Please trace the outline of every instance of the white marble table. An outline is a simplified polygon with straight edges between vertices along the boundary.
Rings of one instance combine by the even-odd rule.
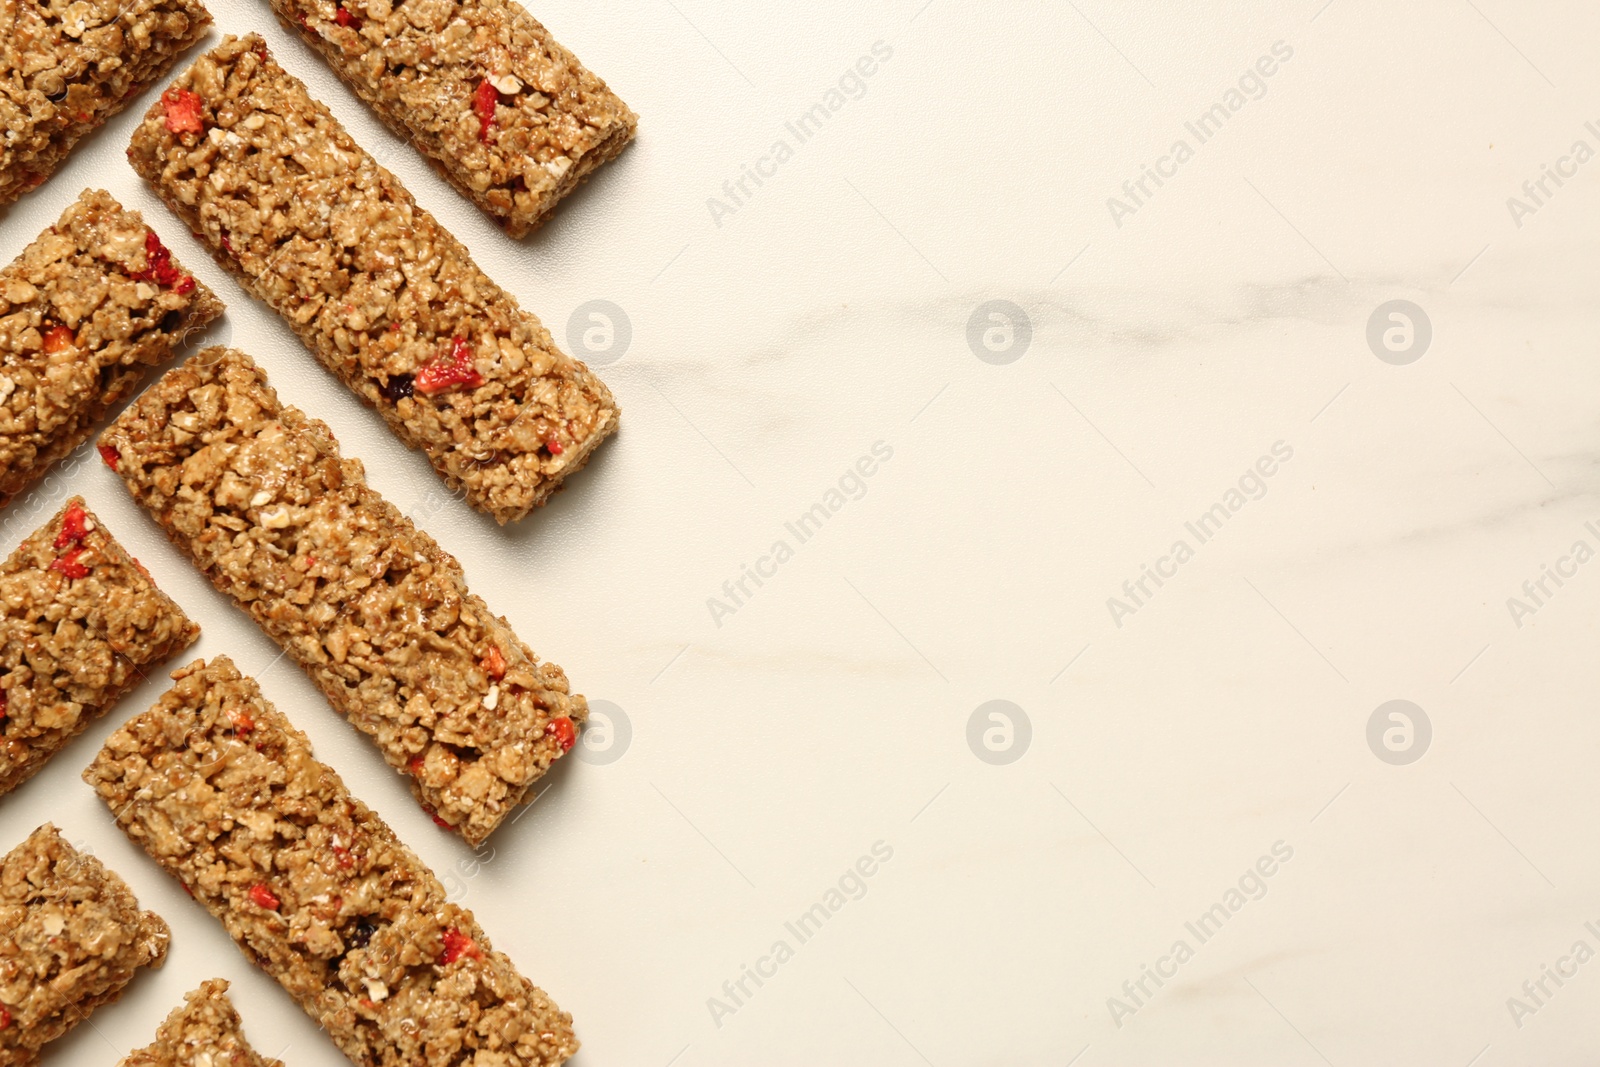
[[[1599,12],[1574,0],[1036,2],[949,0],[772,5],[715,0],[547,1],[533,10],[643,115],[640,141],[521,246],[506,239],[402,146],[255,0],[214,0],[220,30],[266,32],[276,52],[561,339],[599,364],[624,407],[623,431],[554,503],[513,530],[431,498],[434,478],[202,253],[123,162],[132,113],[91,139],[50,183],[0,219],[0,254],[11,256],[88,183],[139,207],[230,306],[216,332],[257,355],[287,398],[327,421],[381,489],[462,557],[474,586],[609,719],[530,811],[479,855],[434,828],[376,754],[245,618],[212,591],[96,464],[46,487],[37,506],[80,490],[206,630],[195,654],[231,653],[312,736],[320,751],[447,879],[504,948],[577,1019],[586,1065],[1047,1064],[1572,1064],[1594,1062],[1600,971],[1600,864],[1587,843],[1597,810],[1600,404],[1594,297],[1600,271]],[[298,1067],[344,1063],[329,1042],[114,825],[78,775],[107,732],[164,688],[152,679],[0,808],[6,848],[47,817],[112,864],[175,928],[170,963],[54,1051],[54,1063],[114,1063],[204,976],[229,977],[254,1040]]]

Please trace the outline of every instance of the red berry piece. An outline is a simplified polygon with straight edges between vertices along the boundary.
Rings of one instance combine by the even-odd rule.
[[[478,118],[480,126],[480,140],[486,144],[491,142],[490,130],[493,124],[500,94],[488,80],[484,79],[479,84],[473,94],[473,109]]]
[[[85,577],[90,574],[90,568],[78,561],[85,549],[80,546],[72,549],[50,563],[49,570],[61,572],[67,579],[77,579]]]
[[[71,329],[63,325],[57,325],[49,328],[43,335],[43,351],[47,354],[55,354],[70,348],[76,347],[76,335]]]
[[[172,254],[153,231],[147,231],[145,242],[147,257],[147,268],[143,271],[133,273],[133,277],[171,288],[181,296],[194,290],[195,284],[193,277],[181,273],[172,263]]]
[[[113,446],[101,444],[96,447],[103,461],[108,467],[114,471],[117,469],[120,458],[119,454]]]
[[[0,688],[0,722],[8,718],[8,694],[6,690]]]
[[[259,907],[271,911],[278,911],[281,901],[266,885],[258,883],[250,887],[248,893],[251,901]]]
[[[340,26],[360,30],[362,26],[362,21],[341,5],[336,9],[335,22]]]
[[[458,928],[452,927],[443,932],[443,952],[440,958],[441,963],[447,965],[455,962],[462,958],[482,959],[483,955],[473,939],[463,933]]]
[[[170,133],[202,133],[204,129],[202,114],[202,100],[198,94],[186,88],[172,87],[163,93],[160,99],[165,113],[165,125]]]
[[[561,716],[550,721],[544,732],[556,740],[563,752],[570,751],[576,741],[576,731],[572,718]]]
[[[414,776],[418,775],[423,768],[425,760],[423,754],[419,754],[412,757],[408,762],[408,770]]]
[[[255,728],[256,724],[253,717],[248,710],[235,708],[228,711],[227,715],[236,733],[241,736],[249,735]]]
[[[551,434],[546,441],[546,447],[552,456],[559,456],[563,454],[565,450],[559,439],[555,434]]]
[[[442,819],[433,808],[424,803],[421,806],[423,810],[439,828],[449,831],[454,832],[456,827]]]
[[[12,1014],[5,1008],[0,1006],[0,1031],[9,1028],[12,1022]]]
[[[491,678],[497,681],[503,678],[508,666],[503,654],[497,646],[490,645],[480,661],[480,665]]]
[[[81,506],[75,505],[68,509],[64,516],[61,529],[52,545],[58,550],[74,544],[82,544],[89,531],[89,521],[86,513]]]
[[[415,392],[430,396],[445,392],[458,387],[475,388],[483,383],[483,378],[473,366],[470,347],[463,337],[454,337],[450,355],[443,356],[422,368],[414,377],[413,386]]]

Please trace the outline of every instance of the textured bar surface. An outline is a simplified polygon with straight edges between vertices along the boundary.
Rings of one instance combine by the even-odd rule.
[[[180,54],[201,38],[212,19],[198,0],[6,0],[0,4],[0,126],[7,134],[0,142],[0,205],[9,203],[48,178],[81,137],[122,109],[128,101],[168,70]]]
[[[414,793],[428,810],[475,845],[488,836],[554,761],[571,748],[588,706],[555,664],[541,663],[505,622],[468,591],[460,564],[367,485],[360,461],[342,458],[328,427],[280,401],[254,362],[241,352],[213,347],[168,373],[128,407],[101,438],[129,489],[218,588],[230,596],[309,673],[336,709],[376,742],[390,765],[409,774]]]
[[[0,1028],[0,1067],[18,1067],[36,1062],[39,1049],[85,1020],[94,1008],[117,1000],[139,967],[159,965],[165,957],[170,933],[165,922],[152,912],[140,912],[135,897],[123,881],[91,855],[77,851],[47,823],[0,860]]]
[[[87,439],[103,414],[134,392],[148,367],[167,361],[186,333],[201,328],[222,313],[220,300],[177,263],[137,212],[125,210],[105,191],[87,189],[60,218],[0,273],[0,507]]]
[[[464,0],[458,3],[397,3],[385,0],[271,0],[284,26],[299,30],[346,84],[401,137],[416,145],[447,180],[518,239],[540,224],[581,181],[624,149],[636,133],[637,116],[515,0]]]
[[[147,669],[192,644],[200,630],[171,599],[161,592],[141,565],[129,555],[79,497],[75,497],[0,564],[0,775],[0,795],[14,789],[142,679]]]
[[[354,1063],[376,1067],[527,1067],[559,1064],[578,1050],[570,1019],[493,947],[469,911],[448,901],[441,882],[377,815],[351,796],[334,770],[314,759],[308,741],[225,656],[174,671],[175,685],[153,708],[116,730],[85,774],[125,831],[222,923],[244,953],[284,987]]]
[[[349,136],[329,112],[271,58],[259,36],[227,39],[180,75],[173,90],[194,122],[175,133],[165,103],[155,104],[135,133],[128,155],[134,167],[245,288],[282,315],[317,359],[382,416],[407,446],[422,449],[450,487],[504,524],[544,502],[616,427],[618,410],[610,392],[583,364],[559,351],[541,323],[479,270],[466,250]]]
[[[281,1060],[260,1056],[246,1040],[238,1013],[227,995],[229,982],[212,978],[187,995],[183,1005],[173,1010],[159,1027],[155,1042],[120,1059],[118,1067],[285,1067]]]

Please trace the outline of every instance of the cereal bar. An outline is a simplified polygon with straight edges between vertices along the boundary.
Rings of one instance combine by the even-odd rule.
[[[119,1060],[118,1067],[283,1067],[282,1061],[262,1056],[253,1049],[244,1036],[239,1015],[227,995],[229,982],[212,978],[187,995],[185,1004],[173,1010],[159,1027],[155,1042]]]
[[[518,239],[544,221],[559,202],[598,167],[619,154],[636,134],[637,116],[515,0],[465,0],[452,4],[396,3],[391,0],[271,0],[284,26],[298,29],[334,70],[400,137],[414,143],[449,182]]]
[[[165,957],[170,933],[165,922],[152,912],[139,912],[137,901],[126,884],[91,855],[72,848],[48,822],[0,860],[0,1066],[21,1067],[37,1062],[39,1049],[86,1019],[92,1009],[118,1000],[138,967],[159,966]]]
[[[453,490],[504,524],[543,503],[617,426],[613,396],[585,365],[559,351],[545,328],[480,271],[464,248],[307,93],[305,86],[271,59],[259,35],[226,40],[183,73],[137,129],[128,154],[135,168],[245,288],[279,312],[318,359],[382,417],[408,446],[421,449]],[[174,124],[168,96],[182,104],[184,121]]]
[[[48,178],[81,137],[122,109],[129,100],[167,71],[179,55],[202,37],[212,18],[197,0],[14,0],[0,5],[0,127],[6,131],[0,142],[0,204],[10,203]]]
[[[221,314],[222,303],[175,259],[137,212],[126,210],[104,191],[88,189],[42,234],[0,273],[0,506],[7,502],[90,436],[98,419],[134,392],[148,367],[167,361],[185,335]]]
[[[343,458],[327,426],[282,403],[248,355],[214,347],[169,372],[129,406],[100,439],[126,485],[219,590],[229,595],[306,670],[338,711],[376,742],[390,766],[410,774],[412,790],[436,819],[478,845],[523,799],[531,784],[575,743],[577,727],[588,715],[585,699],[571,693],[562,669],[539,659],[485,603],[467,590],[460,563],[367,485],[361,462]]]
[[[49,521],[36,531],[0,566],[0,796],[10,791],[37,772],[45,762],[142,679],[144,670],[192,644],[200,629],[156,586],[146,571],[115,539],[79,496],[73,498]]]
[[[438,878],[373,811],[353,797],[334,770],[314,758],[308,741],[225,656],[174,671],[175,685],[157,704],[113,733],[84,776],[113,811],[120,826],[222,923],[244,953],[284,987],[354,1063],[374,1067],[526,1067],[560,1064],[578,1049],[570,1018],[492,947],[470,911],[451,902]]]

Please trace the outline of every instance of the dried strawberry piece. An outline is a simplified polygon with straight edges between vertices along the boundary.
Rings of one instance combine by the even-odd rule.
[[[117,469],[120,458],[119,454],[113,446],[102,444],[96,447],[104,463],[114,471]]]
[[[432,807],[424,803],[421,806],[423,811],[431,818],[435,825],[445,830],[453,832],[456,827],[442,819]]]
[[[480,126],[480,140],[486,144],[491,142],[490,129],[493,124],[500,97],[498,90],[485,78],[475,89],[472,100],[474,111],[478,118]]]
[[[544,732],[555,739],[560,746],[563,752],[570,751],[576,742],[576,731],[572,718],[561,716],[550,721]]]
[[[423,768],[425,762],[425,758],[421,753],[412,757],[408,762],[408,770],[414,776],[420,773]]]
[[[80,546],[72,549],[49,564],[49,569],[60,572],[68,579],[77,579],[85,577],[91,572],[89,567],[79,562],[79,558],[85,549]]]
[[[277,911],[281,903],[276,894],[264,884],[259,883],[250,887],[248,894],[252,902],[263,909],[271,911]]]
[[[165,112],[165,125],[170,133],[201,133],[205,129],[202,117],[202,99],[198,94],[186,88],[171,87],[162,94],[160,101]]]
[[[73,544],[82,544],[90,529],[89,520],[85,511],[81,506],[73,505],[64,515],[61,529],[53,543],[53,547],[58,550]]]
[[[473,939],[453,926],[443,933],[443,952],[440,958],[440,963],[446,965],[453,963],[464,957],[481,960],[484,956]]]
[[[337,865],[342,869],[348,869],[353,867],[355,861],[350,849],[342,845],[335,844],[332,848],[336,858]]]
[[[12,1022],[12,1014],[5,1008],[0,1006],[0,1031],[9,1028]]]
[[[74,331],[63,325],[57,325],[49,328],[43,335],[43,351],[47,354],[54,354],[76,346],[76,336]]]
[[[472,363],[471,350],[466,340],[456,336],[452,341],[452,348],[449,356],[443,356],[422,368],[416,375],[413,381],[414,390],[425,395],[435,395],[459,386],[475,388],[484,382]]]
[[[555,434],[550,434],[546,441],[546,449],[554,456],[559,456],[563,454],[565,450],[559,439]]]
[[[241,736],[247,735],[255,729],[256,724],[253,717],[247,709],[239,709],[235,708],[228,711],[227,715],[237,734]]]
[[[490,645],[479,663],[491,678],[497,681],[504,677],[508,666],[502,651],[496,646]]]
[[[340,26],[360,30],[362,26],[362,21],[341,5],[336,9],[335,22]]]
[[[183,274],[173,265],[171,252],[153,231],[147,231],[145,242],[147,257],[147,266],[145,270],[131,273],[134,278],[173,288],[174,292],[183,295],[193,291],[195,283],[191,276]]]
[[[8,718],[8,694],[6,690],[0,688],[0,722]]]

